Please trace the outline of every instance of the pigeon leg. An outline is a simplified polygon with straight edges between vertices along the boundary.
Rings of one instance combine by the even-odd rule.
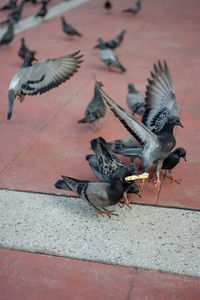
[[[123,206],[125,206],[125,205],[129,207],[131,209],[129,201],[127,197],[127,193],[124,193],[123,198],[124,199]]]
[[[180,184],[182,180],[183,179],[178,179],[174,177],[171,170],[169,170],[169,174],[170,174],[169,178],[171,179],[170,183],[177,182],[175,183]]]
[[[96,217],[97,216],[100,214],[102,217],[104,213],[105,212],[103,212],[97,208],[96,207],[94,208],[95,210]]]
[[[159,160],[157,163],[156,170],[156,180],[154,181],[155,187],[155,188],[159,189],[160,187],[160,172],[163,162],[163,160]]]
[[[103,209],[105,214],[109,216],[107,217],[111,218],[112,215],[118,216],[118,214],[114,213],[112,212],[114,211],[110,211],[104,208],[101,209]]]
[[[143,190],[145,182],[145,179],[142,179],[140,185],[140,189]]]

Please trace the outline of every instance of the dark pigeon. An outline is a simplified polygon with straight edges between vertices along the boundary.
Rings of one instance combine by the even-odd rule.
[[[181,180],[182,179],[176,179],[172,174],[172,169],[176,167],[176,166],[180,161],[181,157],[182,158],[186,161],[186,150],[183,148],[179,147],[170,153],[164,160],[162,165],[162,169],[167,170],[169,172],[171,180],[171,182],[177,182],[179,184]]]
[[[113,39],[110,40],[106,42],[104,42],[104,44],[107,48],[114,49],[118,47],[122,42],[123,41],[124,35],[127,31],[126,30],[122,30],[118,36]],[[97,44],[94,48],[96,49],[100,47],[100,44]]]
[[[111,215],[118,215],[106,209],[106,207],[114,205],[118,203],[123,196],[124,191],[126,188],[128,182],[124,179],[127,175],[127,170],[122,170],[121,175],[113,177],[111,183],[98,182],[94,182],[83,180],[81,180],[65,176],[62,176],[63,180],[59,180],[54,184],[56,188],[61,189],[73,191],[81,198],[86,201],[95,209],[96,215],[100,214],[101,215],[105,214],[111,217]]]
[[[149,80],[149,86],[147,87],[146,100],[146,110],[150,109],[146,116],[146,121],[152,119],[151,130],[137,119],[130,115],[114,101],[99,87],[98,87],[102,95],[111,109],[121,122],[137,141],[141,145],[132,148],[132,153],[140,158],[144,166],[145,173],[154,163],[156,166],[156,187],[159,187],[160,183],[159,176],[163,161],[169,154],[176,144],[176,141],[173,132],[175,125],[183,127],[178,116],[177,115],[176,102],[168,67],[165,61],[163,66],[159,61],[158,65],[154,65],[154,69],[155,73],[151,73],[154,80]]]
[[[10,0],[9,2],[1,7],[0,6],[0,10],[4,10],[15,9],[17,6],[17,0]]]
[[[11,21],[8,25],[8,26],[7,30],[3,36],[0,41],[0,46],[5,45],[11,44],[10,43],[14,38],[15,37],[14,30],[14,26],[12,22]]]
[[[61,17],[62,23],[62,29],[64,33],[70,36],[77,36],[82,37],[82,34],[76,30],[76,29],[71,26],[73,25],[68,24],[63,16]]]
[[[144,95],[138,91],[136,90],[135,86],[131,83],[129,84],[128,85],[128,93],[126,98],[126,102],[128,107],[131,111],[134,116],[136,114],[142,117],[144,113],[145,109],[145,102]]]
[[[98,40],[100,44],[99,49],[99,54],[98,52],[99,57],[109,68],[113,67],[114,68],[120,69],[123,72],[127,71],[126,70],[122,65],[114,54],[114,53],[110,48],[106,47],[102,39],[100,37]]]
[[[109,11],[112,9],[112,5],[111,1],[108,1],[108,0],[104,2],[104,8]]]
[[[18,56],[22,58],[24,60],[26,55],[28,52],[33,53],[34,56],[36,53],[36,51],[33,51],[29,50],[25,44],[25,40],[23,36],[21,39],[21,45],[18,51]]]
[[[101,137],[97,138],[99,139],[93,139],[91,142],[91,148],[95,154],[96,155],[87,155],[86,158],[88,161],[92,170],[95,175],[100,181],[110,183],[112,179],[114,176],[118,176],[122,173],[122,169],[126,169],[129,174],[128,176],[137,174],[138,168],[136,164],[132,164],[127,167],[121,162],[107,146],[107,144],[105,140]],[[124,196],[125,202],[129,207],[129,202],[127,198],[127,192],[129,192],[139,194],[139,188],[134,182],[130,184],[127,184],[127,188],[124,192]]]
[[[42,1],[42,5],[40,9],[35,16],[35,18],[39,17],[44,18],[48,11],[47,7],[48,1]]]
[[[127,9],[122,10],[122,12],[126,12],[134,14],[139,12],[141,8],[141,0],[138,0],[134,5]]]
[[[46,92],[51,89],[56,87],[67,80],[77,72],[82,62],[81,57],[82,59],[83,55],[79,55],[80,51],[75,52],[75,53],[61,57],[52,59],[45,59],[39,62],[32,65],[33,57],[32,53],[28,53],[22,66],[16,73],[11,81],[9,88],[8,95],[8,121],[12,115],[14,100],[18,96],[21,102],[24,99],[25,95],[32,95],[41,94]]]
[[[102,123],[101,122],[103,117],[105,116],[106,112],[106,106],[99,91],[95,85],[94,91],[94,95],[92,99],[89,103],[86,109],[84,118],[78,121],[78,123],[92,123],[95,127],[96,122]],[[99,85],[102,86],[101,82],[99,82]]]

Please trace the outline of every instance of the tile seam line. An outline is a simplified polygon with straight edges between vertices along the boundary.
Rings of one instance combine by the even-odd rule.
[[[135,277],[137,276],[137,268],[133,268],[131,273],[132,277],[130,280],[128,291],[128,294],[126,300],[130,300],[131,299],[131,295],[133,290]]]
[[[166,271],[159,269],[146,268],[142,267],[134,266],[121,265],[116,263],[107,262],[102,260],[99,261],[95,260],[84,259],[80,259],[76,257],[67,256],[63,256],[58,254],[54,254],[46,252],[33,251],[21,249],[16,249],[13,247],[8,248],[2,247],[2,244],[0,244],[0,251],[3,250],[14,251],[26,253],[30,254],[41,255],[52,257],[60,258],[69,260],[73,260],[83,262],[93,263],[98,264],[115,267],[120,267],[135,271],[135,276],[137,276],[137,271],[139,270],[143,270],[149,272],[163,273],[166,274],[174,275],[178,276],[191,278],[198,279],[200,280],[200,274],[199,276],[182,273],[172,272]],[[126,298],[126,300],[129,300],[129,298]]]
[[[0,175],[2,175],[5,170],[16,160],[19,155],[29,148],[43,131],[49,124],[51,122],[56,119],[56,118],[62,111],[74,98],[75,97],[82,91],[86,88],[86,84],[85,86],[83,85],[79,90],[74,93],[72,97],[65,103],[62,106],[57,113],[53,115],[50,119],[45,122],[45,124],[44,124],[33,138],[17,153],[16,154],[0,172]]]
[[[29,16],[22,19],[16,26],[15,30],[15,34],[18,34],[27,30],[35,27],[38,25],[42,24],[43,21],[47,21],[51,19],[56,17],[65,12],[75,8],[88,2],[92,0],[74,0],[71,2],[63,2],[59,4],[52,6],[48,9],[48,13],[44,19],[45,20],[35,19],[34,15]],[[0,35],[2,35],[5,33],[7,26],[5,26],[1,29],[0,30]]]
[[[21,190],[14,189],[0,188],[0,193],[5,191],[6,192],[12,192],[21,193],[41,195],[48,196],[62,197],[67,199],[68,198],[74,198],[82,200],[81,199],[81,198],[75,195],[68,195],[49,193],[33,191]],[[172,206],[162,205],[158,205],[147,203],[143,203],[133,202],[133,205],[141,206],[145,206],[155,208],[169,209],[180,210],[191,212],[200,212],[200,209],[191,208],[185,207]]]

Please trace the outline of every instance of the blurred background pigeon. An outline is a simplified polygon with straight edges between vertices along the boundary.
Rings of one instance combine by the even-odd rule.
[[[130,83],[129,85],[128,83],[128,93],[126,98],[126,102],[128,107],[131,111],[133,115],[138,114],[136,115],[143,116],[145,109],[145,102],[144,95],[138,91],[136,89],[134,85],[135,84]]]
[[[64,33],[70,36],[77,36],[82,37],[82,34],[76,30],[76,29],[71,26],[73,25],[68,24],[63,16],[61,17],[62,23],[62,29]]]
[[[110,40],[106,42],[104,42],[104,44],[107,48],[114,49],[118,47],[122,42],[124,37],[124,35],[127,31],[126,30],[122,30],[118,36],[113,39]],[[100,47],[100,44],[98,44],[94,47],[95,49]]]
[[[3,36],[2,37],[0,41],[0,46],[5,45],[11,44],[10,43],[14,38],[15,36],[14,31],[14,27],[13,22],[9,22],[7,29],[7,30]]]
[[[99,91],[95,85],[94,91],[94,95],[92,99],[89,103],[86,109],[84,116],[85,117],[77,122],[80,123],[91,123],[94,125],[95,129],[97,129],[97,127],[95,127],[96,123],[96,122],[100,123],[102,122],[102,118],[105,116],[106,112],[106,106]],[[103,83],[99,82],[99,85],[102,86],[102,84]]]
[[[127,9],[122,10],[122,12],[126,12],[134,14],[140,11],[141,7],[141,0],[138,0],[134,5]]]
[[[47,7],[48,1],[42,1],[41,4],[42,2],[42,6],[41,7],[35,16],[35,18],[39,17],[44,18],[48,11]]]
[[[27,53],[28,52],[34,53],[32,54],[35,55],[36,53],[36,51],[29,50],[25,44],[25,40],[24,37],[21,37],[21,45],[18,51],[18,56],[22,58],[24,60]]]
[[[127,71],[126,70],[119,61],[114,54],[114,52],[112,50],[105,46],[104,42],[103,42],[102,38],[99,38],[98,40],[100,44],[99,47],[99,54],[98,52],[99,57],[109,68],[113,67],[114,68],[119,69],[123,72]]]
[[[104,2],[104,7],[109,13],[112,8],[112,4],[111,1],[108,1],[108,0]]]
[[[4,10],[15,9],[17,6],[17,0],[10,0],[9,2],[1,7],[0,6],[0,10]]]

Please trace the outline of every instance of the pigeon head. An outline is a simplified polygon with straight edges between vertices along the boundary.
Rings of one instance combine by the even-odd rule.
[[[176,149],[173,151],[179,155],[179,157],[182,157],[186,162],[186,150],[183,148],[180,147]]]
[[[128,89],[131,93],[132,90],[132,93],[135,89],[134,84],[133,83],[129,83],[128,85]]]
[[[128,170],[129,170],[131,174],[129,175],[134,175],[138,173],[138,166],[134,163],[133,163],[128,166]]]
[[[127,31],[127,30],[123,29],[121,32],[122,36],[123,35],[128,32]]]
[[[98,87],[103,87],[104,86],[102,82],[98,82],[96,83],[100,86]]]
[[[25,40],[24,37],[21,37],[21,41],[23,44]]]
[[[184,128],[181,122],[180,121],[179,117],[177,116],[173,116],[169,118],[169,125],[173,126],[171,127],[178,126],[182,126],[180,127]]]

